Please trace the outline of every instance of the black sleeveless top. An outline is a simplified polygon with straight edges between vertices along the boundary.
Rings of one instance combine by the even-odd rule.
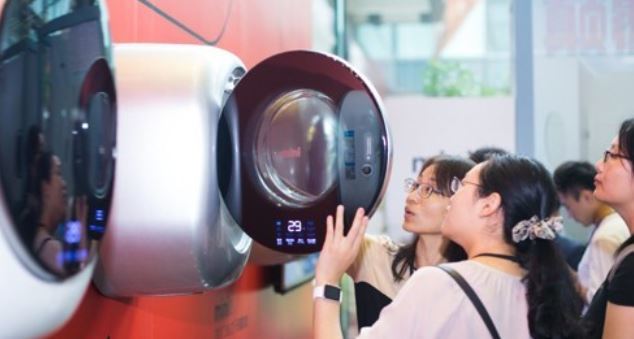
[[[603,333],[606,311],[608,302],[623,306],[634,307],[634,251],[620,261],[615,271],[610,273],[600,288],[596,293],[584,317],[584,322],[588,330],[588,338],[601,338]],[[627,248],[634,246],[634,236],[631,236],[622,246],[621,254]]]
[[[390,303],[400,289],[409,278],[412,272],[408,271],[401,281],[396,281],[391,271],[391,266],[394,256],[398,249],[398,245],[387,236],[378,236],[366,234],[359,253],[354,262],[347,272],[353,280],[355,284],[355,294],[357,319],[359,328],[366,327],[373,325],[379,317],[381,310]]]
[[[392,302],[392,299],[387,296],[375,287],[364,281],[355,283],[355,293],[357,316],[358,326],[359,328],[372,326],[378,319],[380,313],[383,308]]]

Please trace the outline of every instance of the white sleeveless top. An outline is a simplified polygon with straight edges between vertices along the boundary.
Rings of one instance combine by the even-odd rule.
[[[457,338],[491,338],[490,332],[470,300],[459,286],[447,273],[436,267],[425,267],[417,270],[401,289],[392,303],[383,309],[377,322],[371,327],[361,329],[359,338],[440,338],[444,339]],[[530,338],[528,323],[528,307],[526,297],[526,289],[520,277],[514,276],[475,261],[470,260],[454,263],[444,264],[460,273],[478,295],[485,306],[502,338]]]

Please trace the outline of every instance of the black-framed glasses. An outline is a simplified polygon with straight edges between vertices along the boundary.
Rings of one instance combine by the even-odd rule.
[[[441,191],[428,184],[424,184],[418,183],[415,179],[407,178],[404,182],[404,186],[405,192],[410,193],[414,191],[417,191],[418,196],[422,198],[429,198],[433,192],[439,195],[444,195]]]
[[[605,164],[608,160],[609,159],[615,159],[619,158],[624,159],[631,160],[630,157],[627,156],[619,153],[613,152],[612,152],[609,150],[605,150],[604,153],[603,161]]]
[[[461,180],[457,177],[453,177],[450,184],[450,189],[452,194],[454,194],[465,184],[469,184],[481,187],[481,185],[479,184],[467,181]]]

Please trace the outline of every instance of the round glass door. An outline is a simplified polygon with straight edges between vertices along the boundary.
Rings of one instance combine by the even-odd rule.
[[[356,208],[363,207],[370,216],[375,211],[385,191],[391,163],[391,144],[380,98],[370,83],[343,60],[331,55],[309,51],[287,51],[262,61],[244,75],[226,101],[218,126],[217,160],[219,189],[227,209],[232,217],[252,239],[264,247],[280,252],[296,254],[312,253],[320,250],[325,238],[325,220],[340,204],[346,207],[345,217],[347,226]]]
[[[264,110],[262,122],[258,127],[254,155],[258,176],[263,186],[275,201],[286,206],[299,207],[309,206],[318,201],[334,188],[337,176],[336,132],[337,124],[337,108],[330,98],[316,91],[308,89],[299,89],[281,95],[272,101]]]
[[[110,67],[110,48],[104,7],[100,1],[62,1],[50,0],[28,1],[13,0],[5,3],[0,24],[0,196],[13,224],[0,226],[10,240],[17,254],[27,267],[43,278],[58,280],[74,275],[85,267],[97,251],[97,246],[106,228],[114,174],[116,115],[115,89]]]

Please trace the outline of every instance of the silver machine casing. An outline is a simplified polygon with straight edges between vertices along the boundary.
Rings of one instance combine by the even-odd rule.
[[[239,277],[247,261],[252,241],[240,228],[224,209],[218,189],[216,170],[216,139],[217,123],[224,101],[246,69],[238,57],[222,49],[206,46],[155,44],[119,44],[114,49],[116,83],[119,95],[118,148],[114,194],[109,225],[100,250],[100,261],[96,270],[94,281],[101,292],[110,296],[189,294],[227,285]]]

